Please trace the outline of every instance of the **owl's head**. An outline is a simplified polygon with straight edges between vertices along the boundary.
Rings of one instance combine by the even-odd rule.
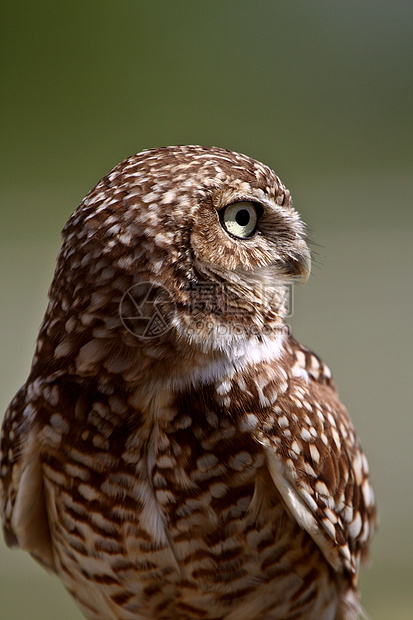
[[[91,340],[116,340],[129,346],[156,353],[162,343],[176,349],[182,346],[196,351],[209,352],[242,349],[244,343],[254,339],[277,338],[286,312],[286,285],[299,275],[305,280],[309,272],[310,254],[304,239],[304,226],[292,205],[290,193],[268,167],[246,156],[215,147],[179,146],[147,150],[122,162],[100,181],[70,218],[63,232],[64,241],[50,294],[49,317],[63,315],[67,338],[57,346],[57,353],[66,354],[77,336],[78,346]]]

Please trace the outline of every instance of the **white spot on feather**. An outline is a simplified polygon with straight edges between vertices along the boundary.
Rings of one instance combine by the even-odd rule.
[[[351,537],[354,539],[358,537],[361,531],[362,525],[362,519],[360,514],[361,513],[357,511],[355,516],[352,522],[348,527],[348,531]]]

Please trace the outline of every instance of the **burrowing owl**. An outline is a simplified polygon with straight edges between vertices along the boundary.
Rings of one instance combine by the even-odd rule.
[[[186,146],[147,150],[122,162],[98,183],[68,221],[29,379],[10,404],[4,423],[2,445],[3,518],[6,542],[29,551],[41,564],[57,572],[87,618],[136,619],[355,619],[358,615],[357,574],[374,527],[375,509],[367,462],[345,408],[340,403],[329,370],[318,357],[293,339],[285,324],[288,285],[298,276],[307,279],[311,262],[303,225],[292,204],[289,192],[269,168],[245,156],[218,148]]]

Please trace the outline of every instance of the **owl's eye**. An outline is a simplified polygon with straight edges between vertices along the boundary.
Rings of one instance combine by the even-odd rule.
[[[229,205],[221,211],[220,216],[223,227],[233,236],[239,238],[250,238],[255,232],[258,220],[260,214],[257,211],[257,205],[251,202],[241,201]]]

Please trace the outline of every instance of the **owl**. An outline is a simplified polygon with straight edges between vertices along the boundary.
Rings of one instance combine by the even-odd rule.
[[[87,618],[120,620],[167,619],[253,620],[257,619],[354,620],[360,612],[357,580],[360,563],[365,560],[377,517],[367,461],[347,412],[339,400],[330,371],[320,358],[293,338],[286,323],[291,283],[309,278],[310,260],[304,225],[292,205],[290,193],[270,168],[246,156],[215,147],[181,146],[146,150],[121,162],[94,187],[68,221],[30,374],[10,405],[4,421],[1,447],[2,515],[6,544],[27,550],[41,565],[57,573]]]

